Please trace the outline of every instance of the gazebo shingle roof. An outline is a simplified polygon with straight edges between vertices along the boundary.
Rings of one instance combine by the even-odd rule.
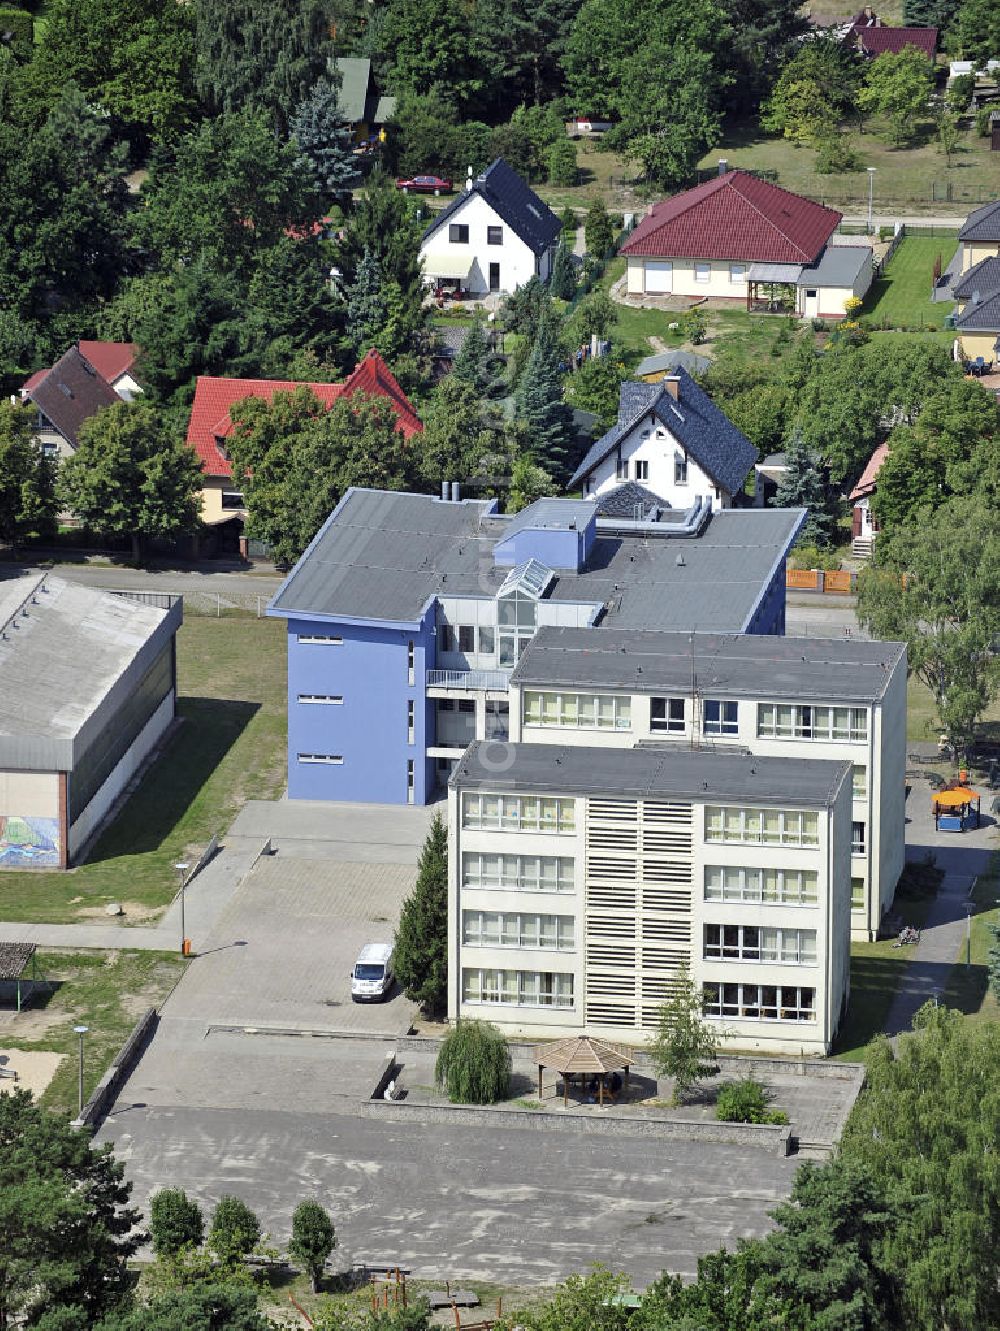
[[[596,1074],[621,1070],[629,1067],[635,1058],[622,1047],[593,1037],[581,1036],[535,1046],[533,1062],[564,1074]]]

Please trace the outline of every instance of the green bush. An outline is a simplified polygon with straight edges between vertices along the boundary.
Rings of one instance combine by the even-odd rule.
[[[857,170],[861,167],[861,162],[848,135],[830,134],[820,139],[817,145],[817,156],[815,169],[818,174],[839,174]]]
[[[546,164],[548,183],[555,186],[571,187],[576,185],[578,177],[576,146],[566,137],[554,142],[547,151]]]
[[[261,1236],[261,1226],[254,1212],[239,1198],[226,1194],[220,1200],[216,1208],[208,1238],[209,1245],[218,1258],[225,1264],[234,1266],[249,1254],[259,1243]]]
[[[989,105],[977,110],[975,117],[975,129],[977,137],[990,137],[991,133],[991,113],[992,109]]]
[[[796,545],[793,550],[789,561],[792,567],[798,569],[829,571],[839,571],[841,564],[839,556],[832,548],[821,548],[813,544],[805,543]]]
[[[7,45],[19,60],[29,60],[33,50],[33,17],[26,9],[10,6],[2,6],[0,10],[0,45]]]
[[[183,1190],[167,1188],[158,1191],[151,1197],[150,1212],[150,1230],[154,1252],[159,1257],[171,1257],[186,1246],[196,1247],[201,1244],[204,1231],[203,1218],[198,1204],[187,1196]]]
[[[749,1076],[738,1081],[727,1083],[720,1088],[716,1103],[716,1117],[719,1121],[756,1124],[784,1124],[789,1121],[785,1112],[768,1109],[768,1094],[763,1085]]]
[[[491,1104],[506,1098],[509,1092],[511,1073],[511,1057],[505,1038],[498,1028],[490,1023],[477,1020],[464,1020],[444,1037],[435,1066],[435,1083],[445,1090],[451,1103],[478,1104]]]

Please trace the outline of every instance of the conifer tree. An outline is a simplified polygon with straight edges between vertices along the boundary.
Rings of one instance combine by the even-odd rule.
[[[800,537],[801,543],[821,546],[829,545],[836,522],[836,515],[831,510],[831,495],[818,460],[805,443],[799,430],[795,430],[786,446],[785,452],[787,469],[778,482],[774,503],[777,507],[806,508],[809,514]]]
[[[572,408],[563,400],[563,371],[552,319],[543,316],[539,321],[536,337],[515,396],[515,412],[528,428],[529,444],[536,458],[544,469],[561,481],[569,473],[574,437]]]
[[[325,199],[343,205],[350,200],[351,193],[361,178],[353,152],[353,130],[340,108],[338,85],[325,76],[318,80],[298,108],[292,122],[292,134],[315,176],[318,187]]]
[[[406,996],[430,1013],[442,1013],[447,1006],[448,889],[447,884],[447,830],[439,814],[434,818],[422,848],[414,891],[403,905],[394,945],[394,969]]]
[[[554,297],[567,301],[572,300],[576,290],[577,283],[575,270],[570,253],[565,243],[560,243],[557,248],[553,264],[550,280],[550,291]]]
[[[481,320],[476,319],[470,328],[453,364],[453,374],[471,384],[481,394],[487,385],[487,363],[490,352],[489,345]]]

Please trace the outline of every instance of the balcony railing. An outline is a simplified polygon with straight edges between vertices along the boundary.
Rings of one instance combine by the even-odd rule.
[[[507,692],[509,688],[509,673],[501,670],[471,670],[467,671],[455,670],[431,669],[426,672],[426,686],[460,690],[483,690]]]

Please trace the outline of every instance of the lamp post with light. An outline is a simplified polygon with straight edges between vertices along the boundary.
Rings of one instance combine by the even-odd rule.
[[[180,951],[183,956],[185,952],[186,931],[185,916],[185,891],[186,875],[190,866],[186,861],[173,865],[179,876],[180,897],[181,931],[181,942]]]
[[[73,1027],[74,1031],[79,1037],[78,1084],[78,1118],[82,1118],[84,1102],[84,1036],[89,1030],[88,1026],[80,1024]]]
[[[868,235],[873,234],[874,229],[873,224],[873,196],[874,176],[877,168],[871,166],[867,168],[869,189],[868,194]]]

